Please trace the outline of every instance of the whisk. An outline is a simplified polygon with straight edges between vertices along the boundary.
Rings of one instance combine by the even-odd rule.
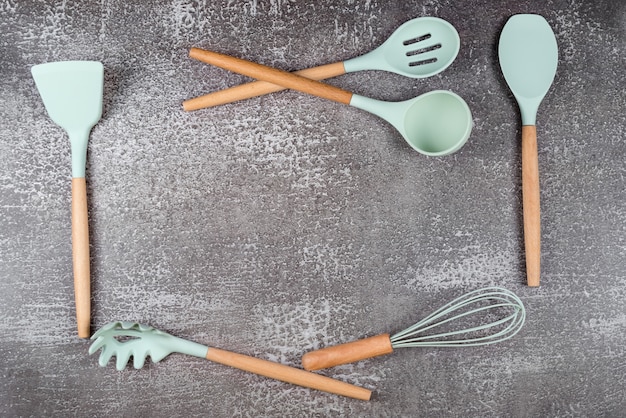
[[[393,335],[383,334],[343,344],[309,352],[302,357],[302,364],[305,370],[317,370],[391,353],[395,348],[416,347],[464,347],[494,344],[511,338],[520,330],[525,321],[525,309],[520,298],[507,289],[496,287],[487,287],[470,292],[448,303],[410,327]],[[482,319],[484,323],[469,328],[447,331],[442,329],[445,325],[462,319],[474,320]],[[498,319],[487,321],[477,315],[498,314],[502,311],[506,312],[505,316],[501,314]]]

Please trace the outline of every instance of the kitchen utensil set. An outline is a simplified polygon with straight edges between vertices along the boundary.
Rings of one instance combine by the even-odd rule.
[[[439,73],[450,66],[458,54],[460,42],[457,31],[446,21],[431,16],[409,20],[397,29],[381,46],[357,58],[291,73],[215,52],[192,48],[189,57],[260,80],[182,102],[184,109],[190,111],[254,97],[288,88],[356,107],[379,116],[395,127],[412,148],[427,156],[443,156],[459,150],[468,139],[472,128],[472,117],[469,107],[461,97],[447,90],[435,90],[403,102],[386,102],[361,96],[318,81],[351,72],[366,70],[383,70],[414,78],[425,78]],[[526,314],[522,302],[514,293],[502,288],[490,287],[470,292],[452,301],[405,330],[392,335],[385,334],[306,353],[302,359],[304,370],[187,341],[147,326],[131,322],[113,322],[103,327],[91,337],[95,340],[89,349],[90,355],[102,348],[99,363],[104,367],[114,355],[118,371],[124,369],[131,356],[135,368],[142,368],[148,355],[154,363],[175,352],[203,358],[264,376],[306,387],[364,400],[370,399],[370,390],[309,372],[393,352],[398,347],[466,347],[492,344],[509,339],[522,329]],[[69,61],[35,65],[31,71],[50,118],[67,131],[70,138],[72,157],[72,240],[78,337],[89,338],[90,313],[89,245],[85,169],[88,136],[102,114],[103,66],[100,62]],[[502,30],[498,51],[503,74],[520,107],[522,118],[522,169],[524,217],[524,231],[528,286],[538,286],[540,253],[539,188],[535,120],[538,107],[554,79],[558,55],[555,37],[545,19],[537,15],[514,15]],[[467,328],[453,327],[460,320],[471,323]]]
[[[176,337],[146,325],[130,322],[113,322],[104,326],[91,337],[94,341],[88,350],[90,355],[102,349],[99,359],[99,366],[105,367],[112,357],[116,356],[116,369],[123,370],[131,358],[136,369],[142,368],[148,355],[155,363],[175,352],[202,358],[263,376],[306,387],[363,400],[369,400],[371,395],[369,390],[310,372],[305,370],[316,370],[393,352],[393,348],[406,347],[445,347],[474,346],[492,344],[509,339],[519,331],[525,320],[525,309],[520,299],[513,293],[503,288],[491,287],[470,292],[450,302],[411,327],[391,337],[387,334],[307,353],[302,357],[303,370],[248,356],[206,346]],[[478,318],[473,328],[428,334],[428,331],[454,321],[473,319]]]

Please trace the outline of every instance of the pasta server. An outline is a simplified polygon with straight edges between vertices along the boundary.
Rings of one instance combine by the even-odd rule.
[[[131,322],[118,321],[107,324],[98,330],[92,337],[93,342],[89,349],[90,355],[102,348],[99,360],[100,366],[105,367],[112,356],[116,356],[116,366],[117,370],[123,370],[132,356],[134,368],[139,369],[144,366],[146,359],[149,355],[154,363],[158,362],[171,353],[176,352],[202,358],[263,376],[305,387],[362,400],[369,400],[371,396],[371,391],[367,389],[303,370],[273,362],[206,346],[174,336],[149,326]]]

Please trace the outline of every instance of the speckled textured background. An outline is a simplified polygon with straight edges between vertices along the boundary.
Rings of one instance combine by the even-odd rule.
[[[129,2],[121,0],[93,2],[0,0],[0,416],[481,416],[624,416],[626,409],[626,295],[625,84],[626,4],[622,1],[352,1],[312,2],[282,0]],[[198,359],[176,354],[138,371],[99,367],[75,333],[70,232],[70,159],[68,138],[47,116],[29,72],[32,64],[69,59],[95,59],[105,63],[104,115],[90,137],[87,173],[92,254],[93,330],[115,319],[140,321],[201,343],[296,366],[306,350],[385,332],[398,332],[451,298],[486,285],[500,285],[515,291],[527,304],[528,323],[516,338],[496,346],[466,349],[402,349],[389,356],[326,370],[324,374],[375,390],[372,402],[358,401],[280,383]],[[457,27],[463,44],[455,64],[438,76],[418,81],[380,72],[351,73],[329,82],[378,100],[403,100],[434,89],[451,89],[466,99],[474,114],[475,127],[469,142],[453,156],[430,159],[411,150],[389,124],[363,111],[289,91],[216,108],[184,114],[181,100],[244,82],[246,78],[188,59],[187,50],[195,45],[291,70],[352,58],[379,45],[406,19],[428,15],[444,18]],[[511,13],[542,13],[554,29],[560,49],[559,71],[538,115],[543,241],[542,287],[526,288],[521,228],[519,113],[499,71],[496,49],[500,30]]]

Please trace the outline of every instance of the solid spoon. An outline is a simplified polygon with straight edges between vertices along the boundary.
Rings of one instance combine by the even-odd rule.
[[[398,102],[386,102],[357,95],[345,90],[281,70],[222,54],[197,48],[192,48],[189,55],[193,58],[231,71],[320,97],[346,104],[368,111],[386,120],[396,128],[412,148],[425,155],[438,156],[450,154],[458,150],[468,139],[472,126],[472,117],[469,107],[461,97],[449,91],[439,90],[430,92],[406,101]]]
[[[367,70],[382,70],[413,78],[425,78],[439,73],[451,65],[458,53],[460,45],[459,35],[454,27],[445,20],[434,17],[420,17],[408,21],[401,25],[384,43],[374,50],[358,57],[340,62],[297,71],[296,74],[315,80],[321,80],[352,72]],[[183,102],[183,110],[190,111],[205,108],[263,95],[285,89],[284,87],[264,81],[255,81],[194,98]]]
[[[504,26],[500,38],[498,49],[500,65],[505,79],[519,105],[522,122],[522,190],[524,234],[527,280],[527,285],[535,287],[540,285],[540,197],[536,124],[536,116],[539,106],[549,89],[555,77],[558,61],[558,48],[554,32],[543,16],[532,14],[519,14],[511,17]]]

